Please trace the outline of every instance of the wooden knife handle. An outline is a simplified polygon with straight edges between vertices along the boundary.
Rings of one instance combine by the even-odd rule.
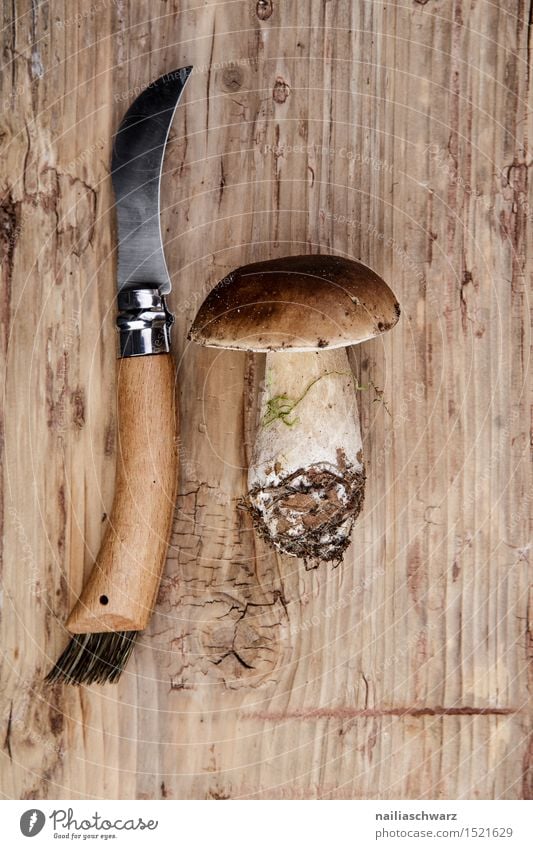
[[[142,630],[146,627],[155,603],[166,555],[174,507],[177,481],[177,420],[175,400],[175,373],[170,353],[119,359],[118,364],[118,451],[115,496],[108,526],[97,558],[88,580],[67,622],[67,628],[72,633]]]

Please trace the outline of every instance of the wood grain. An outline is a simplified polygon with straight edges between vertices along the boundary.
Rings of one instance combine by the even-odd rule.
[[[67,629],[72,633],[143,630],[151,617],[165,561],[175,503],[177,476],[177,425],[175,403],[175,372],[171,354],[119,359],[117,370],[118,453],[114,499],[109,521],[95,564],[79,598],[67,621]]]
[[[530,288],[531,280],[531,10],[525,1],[439,0],[388,3],[168,2],[23,2],[4,6],[2,160],[3,573],[1,705],[2,793],[6,797],[249,798],[531,798],[531,610],[529,605],[531,506]],[[277,557],[254,536],[245,512],[239,510],[264,362],[260,355],[205,350],[184,342],[192,319],[211,286],[233,267],[279,255],[332,252],[368,263],[390,283],[403,309],[395,330],[354,350],[351,360],[362,391],[358,394],[368,478],[365,505],[343,567],[307,572],[297,560]],[[174,339],[181,416],[180,473],[171,547],[154,616],[118,686],[46,689],[41,680],[67,639],[64,622],[95,559],[113,498],[116,445],[114,305],[114,228],[109,168],[112,131],[134,94],[163,71],[191,63],[195,66],[173,127],[165,167],[163,224],[177,323]]]

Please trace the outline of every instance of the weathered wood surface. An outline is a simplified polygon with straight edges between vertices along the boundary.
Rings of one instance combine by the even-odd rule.
[[[147,3],[21,0],[4,3],[1,144],[3,419],[3,566],[1,720],[2,794],[7,797],[271,798],[518,798],[531,795],[528,686],[532,644],[528,589],[531,503],[529,357],[532,208],[529,3],[487,0],[293,3],[271,2]],[[328,251],[363,260],[390,281],[404,309],[398,328],[352,353],[359,393],[368,476],[366,506],[343,567],[308,572],[295,560],[276,557],[255,538],[246,515],[238,509],[263,360],[243,354],[196,349],[184,337],[201,299],[225,272],[243,262],[291,253]],[[46,689],[42,677],[65,644],[64,622],[98,549],[113,494],[115,448],[114,229],[108,168],[112,131],[133,95],[159,73],[191,62],[196,66],[174,126],[166,165],[163,221],[178,320],[175,341],[181,423],[179,494],[171,549],[155,616],[119,686]]]

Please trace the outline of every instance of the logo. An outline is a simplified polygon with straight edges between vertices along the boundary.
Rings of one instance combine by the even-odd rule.
[[[35,809],[30,809],[23,813],[20,819],[20,829],[23,835],[27,837],[33,837],[40,833],[44,826],[46,819],[44,814],[41,810]]]

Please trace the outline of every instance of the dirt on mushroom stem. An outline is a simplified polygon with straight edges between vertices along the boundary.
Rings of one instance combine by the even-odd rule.
[[[286,477],[278,486],[267,488],[256,487],[244,502],[251,514],[257,531],[261,537],[284,553],[301,558],[308,569],[317,568],[321,562],[331,562],[336,566],[341,562],[344,552],[349,545],[352,527],[363,506],[365,479],[365,470],[353,471],[347,467],[342,476],[328,469],[316,466],[308,469],[302,469]]]
[[[280,551],[303,559],[309,569],[323,561],[339,563],[350,540],[352,526],[363,505],[365,477],[355,384],[345,349],[297,353],[282,352],[267,354],[265,387],[261,398],[261,416],[248,478],[249,492],[245,502],[252,515],[258,533]]]

